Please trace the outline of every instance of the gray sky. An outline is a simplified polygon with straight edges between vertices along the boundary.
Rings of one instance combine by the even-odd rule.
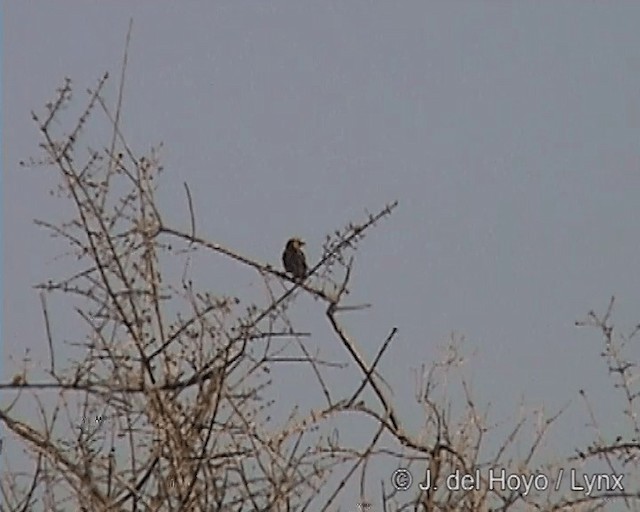
[[[20,358],[25,345],[47,356],[38,297],[30,285],[49,276],[55,267],[51,242],[31,222],[61,212],[46,192],[52,181],[40,170],[18,170],[17,161],[37,154],[38,133],[28,114],[50,100],[66,75],[73,79],[79,106],[105,70],[111,71],[110,94],[115,92],[129,18],[134,20],[122,124],[130,144],[140,153],[163,140],[164,179],[161,200],[177,226],[188,226],[182,182],[189,181],[198,213],[200,234],[277,265],[284,242],[293,233],[306,238],[311,261],[319,256],[324,235],[398,198],[401,206],[363,242],[354,274],[353,298],[375,306],[348,321],[365,353],[372,355],[393,325],[400,331],[392,353],[383,364],[401,410],[417,426],[420,412],[413,402],[413,369],[434,359],[452,331],[464,335],[477,354],[468,367],[480,403],[492,402],[496,420],[513,414],[522,397],[532,406],[545,405],[551,413],[570,400],[575,402],[554,432],[552,444],[566,447],[587,419],[576,392],[587,389],[604,419],[620,406],[602,357],[599,333],[573,327],[591,309],[602,312],[613,294],[617,299],[614,320],[625,331],[640,321],[639,223],[640,147],[640,2],[505,2],[203,2],[198,7],[166,2],[8,2],[4,10],[3,114],[4,322],[5,380],[13,374],[8,355]],[[217,267],[205,273],[213,292],[247,294],[260,290],[257,274],[228,274],[229,264],[215,260]],[[321,309],[304,296],[297,307],[300,328],[324,329]],[[338,342],[325,336],[313,338],[327,356],[345,359]],[[611,416],[613,432],[621,427],[622,415]],[[65,319],[56,319],[61,333]]]

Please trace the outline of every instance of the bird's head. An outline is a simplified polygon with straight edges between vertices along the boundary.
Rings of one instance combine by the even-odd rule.
[[[289,239],[287,243],[287,247],[297,250],[301,249],[306,243],[305,241],[300,238],[296,237]]]

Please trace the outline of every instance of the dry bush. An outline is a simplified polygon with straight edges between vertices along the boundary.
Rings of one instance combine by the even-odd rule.
[[[501,442],[489,437],[498,427],[479,406],[464,377],[462,339],[453,337],[441,360],[417,371],[415,399],[425,419],[420,432],[410,432],[396,411],[385,382],[378,370],[380,361],[389,355],[397,330],[381,333],[381,344],[372,362],[362,356],[341,317],[367,305],[350,305],[345,301],[359,242],[396,207],[396,202],[327,236],[322,257],[301,284],[279,270],[198,235],[196,209],[186,184],[184,210],[191,218],[187,231],[169,225],[154,198],[163,171],[156,151],[139,157],[119,132],[120,108],[112,112],[103,98],[106,74],[89,94],[86,107],[67,134],[56,133],[73,90],[67,79],[43,115],[32,115],[43,137],[44,158],[25,163],[56,168],[59,178],[58,198],[74,207],[68,220],[38,223],[66,243],[74,268],[72,274],[39,285],[50,356],[48,378],[34,382],[26,367],[2,389],[13,396],[0,412],[11,442],[21,443],[33,461],[33,471],[27,475],[12,470],[8,460],[1,483],[3,510],[172,511],[232,511],[339,510],[347,490],[358,489],[361,510],[594,510],[612,504],[630,509],[637,508],[637,490],[602,492],[587,496],[563,487],[523,491],[489,486],[487,470],[501,468],[526,478],[583,468],[591,460],[605,461],[611,473],[637,476],[636,366],[627,361],[615,341],[608,313],[602,319],[591,313],[588,320],[605,334],[606,360],[628,402],[629,435],[608,444],[601,439],[567,459],[538,464],[535,458],[558,414],[524,413]],[[200,288],[187,263],[179,279],[171,280],[164,269],[173,261],[187,261],[197,251],[231,259],[262,277],[266,299],[246,307],[234,294],[224,295]],[[326,362],[313,353],[288,313],[290,303],[304,293],[314,297],[350,365]],[[322,398],[302,405],[277,398],[290,415],[274,421],[273,377],[284,365],[308,376],[310,395]],[[50,327],[50,305],[53,299],[72,305],[82,324],[70,349],[78,357],[60,366],[59,344]],[[95,115],[107,120],[112,130],[110,143],[82,158],[79,144]],[[455,472],[482,476],[470,490],[418,489],[418,481],[441,482]],[[353,416],[367,434],[357,446],[340,440],[340,417]],[[358,384],[351,389],[333,386],[327,370],[355,374]],[[37,405],[37,422],[14,412],[15,404],[30,400]],[[388,477],[381,482],[368,476],[379,459],[385,461]],[[516,443],[527,444],[527,455],[515,459],[512,448]],[[410,470],[414,480],[409,490],[398,490],[406,477],[404,469]],[[55,400],[43,400],[43,392],[54,392]],[[631,342],[638,328],[624,342]]]

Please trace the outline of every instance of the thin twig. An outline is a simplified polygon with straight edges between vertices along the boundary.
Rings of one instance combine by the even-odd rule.
[[[131,37],[133,22],[133,18],[130,18],[128,30],[126,38],[124,55],[122,64],[120,81],[118,93],[118,97],[114,123],[114,127],[110,149],[110,155],[114,155],[116,141],[124,93],[124,87],[126,72],[128,61],[128,54]],[[113,158],[110,162],[113,163]]]
[[[40,291],[40,299],[45,322],[46,335],[49,348],[50,356],[50,367],[52,375],[55,375],[55,369],[54,352],[52,344],[52,338],[51,329],[46,301],[45,293]]]
[[[193,239],[195,239],[196,232],[194,211],[193,207],[192,198],[189,187],[187,182],[183,182],[184,187],[187,195],[191,224],[191,234],[192,242],[189,244],[193,243]]]

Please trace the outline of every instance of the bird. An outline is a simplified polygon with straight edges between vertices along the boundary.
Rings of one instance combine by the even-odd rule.
[[[297,281],[301,281],[306,276],[308,268],[305,255],[301,248],[306,244],[302,239],[295,237],[288,240],[282,256],[283,265],[286,271],[290,273]]]

